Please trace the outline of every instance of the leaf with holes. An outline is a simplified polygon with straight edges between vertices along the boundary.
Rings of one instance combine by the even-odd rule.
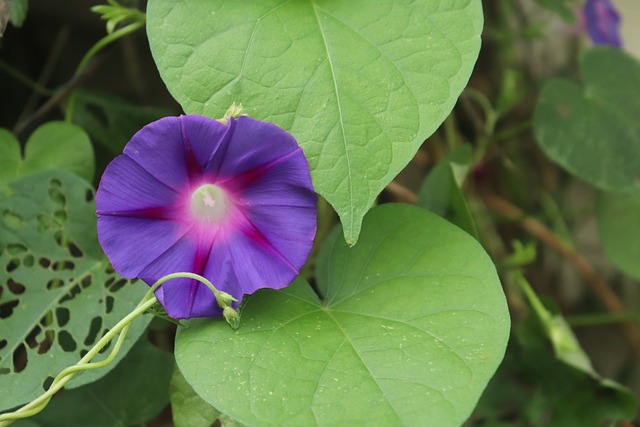
[[[320,301],[308,284],[300,278],[283,291],[261,290],[246,299],[240,329],[233,331],[222,321],[207,322],[180,329],[176,338],[176,360],[182,373],[198,394],[217,409],[242,423],[254,426],[279,425],[416,425],[458,426],[468,417],[504,355],[510,325],[505,298],[492,262],[474,238],[436,215],[416,207],[405,205],[383,205],[370,211],[365,219],[359,244],[349,249],[336,229],[326,242],[318,259],[318,287],[325,301]]]
[[[25,146],[23,159],[19,142],[11,133],[4,129],[0,128],[0,190],[7,187],[9,183],[17,179],[49,169],[62,169],[72,172],[91,182],[95,167],[94,155],[91,143],[87,135],[82,129],[75,125],[63,122],[48,122],[36,129],[29,138]]]
[[[480,0],[425,0],[417,2],[377,1],[280,0],[228,1],[188,0],[149,0],[147,11],[147,28],[151,49],[162,78],[186,112],[220,118],[232,102],[242,103],[251,117],[272,122],[290,131],[303,147],[309,162],[316,190],[332,204],[341,217],[346,241],[351,244],[356,243],[363,217],[381,191],[410,161],[421,144],[442,122],[450,112],[470,75],[479,51],[483,19]]]
[[[147,290],[147,286],[140,283],[134,285],[114,273],[97,243],[93,189],[81,178],[63,171],[49,171],[19,180],[11,184],[13,195],[0,197],[0,388],[2,395],[0,411],[26,402],[41,394],[45,385],[63,369],[77,362],[102,334],[133,309]],[[150,319],[148,315],[134,322],[118,358],[122,357],[144,330]],[[109,367],[81,374],[69,384],[74,387],[93,381],[105,374]]]
[[[39,427],[63,426],[120,427],[144,425],[156,416],[169,401],[169,385],[173,362],[172,355],[156,348],[143,336],[121,362],[110,372],[99,380],[85,386],[63,393],[55,399],[40,413],[29,420]],[[14,427],[23,427],[21,421]]]
[[[601,189],[613,191],[640,189],[640,123],[637,119],[640,115],[640,63],[620,50],[606,47],[588,49],[580,58],[580,66],[584,82],[582,86],[563,79],[550,80],[542,89],[536,107],[533,121],[534,129],[538,143],[551,159],[574,175]]]

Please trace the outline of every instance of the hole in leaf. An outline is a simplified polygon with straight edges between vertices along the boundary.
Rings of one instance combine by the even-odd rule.
[[[25,343],[32,349],[38,346],[39,345],[38,338],[41,335],[42,329],[40,326],[35,326],[29,333],[25,339]]]
[[[62,279],[58,278],[54,278],[54,279],[49,280],[46,285],[46,289],[49,290],[57,289],[63,286],[64,285],[64,281]]]
[[[65,296],[60,299],[60,304],[73,299],[80,293],[82,289],[79,284],[75,284],[65,295]]]
[[[49,196],[51,200],[62,207],[66,206],[66,199],[61,190],[62,185],[60,181],[54,179],[50,181],[49,192]]]
[[[13,300],[0,304],[0,319],[4,319],[10,317],[13,313],[14,308],[19,305],[19,301],[17,300]]]
[[[0,342],[0,350],[2,350],[5,346],[6,348],[6,346],[8,342],[6,339],[1,339]]]
[[[38,350],[38,354],[44,354],[50,350],[52,346],[53,342],[55,342],[55,331],[51,330],[46,330],[44,334],[44,339],[39,343]]]
[[[19,295],[25,292],[25,286],[21,284],[16,282],[12,279],[7,280],[7,286],[10,292],[14,294],[15,295]]]
[[[85,200],[86,202],[90,202],[94,200],[94,194],[93,190],[89,189],[88,189],[85,194]]]
[[[92,282],[92,277],[90,274],[85,276],[81,279],[80,283],[82,286],[82,288],[86,288],[90,286]]]
[[[69,252],[71,256],[75,258],[79,258],[83,256],[83,252],[78,248],[78,246],[71,242],[69,242],[68,247]]]
[[[49,309],[41,319],[39,323],[44,328],[54,323],[54,318],[53,311]]]
[[[27,362],[27,354],[25,344],[21,343],[14,352],[12,356],[13,372],[18,373],[24,370],[26,366]]]
[[[23,226],[23,222],[22,217],[14,213],[7,210],[4,210],[2,214],[2,219],[8,228],[15,229],[21,228]]]
[[[58,342],[62,349],[66,352],[74,352],[77,348],[77,344],[70,333],[64,330],[61,330],[58,335]]]
[[[56,319],[59,327],[61,327],[65,326],[68,322],[70,318],[70,310],[64,307],[58,307],[55,312],[56,314]]]
[[[102,317],[94,317],[91,322],[89,332],[87,336],[84,341],[84,344],[88,346],[94,344],[99,333],[102,327]]]
[[[114,340],[112,340],[103,347],[99,352],[99,354],[102,354],[107,353],[111,345]],[[102,336],[104,336],[109,330],[110,329],[105,329]]]
[[[107,315],[113,311],[114,302],[115,298],[111,296],[107,296],[106,298],[105,305],[105,311]]]
[[[13,271],[19,267],[20,265],[20,260],[16,258],[12,258],[9,262],[6,267],[6,272],[9,273]]]
[[[42,385],[44,390],[48,390],[51,386],[54,380],[54,377],[49,376],[44,380]]]
[[[34,264],[34,259],[33,255],[29,254],[30,255],[26,255],[23,259],[23,263],[25,267],[32,267]]]
[[[23,245],[19,244],[10,244],[8,245],[7,246],[7,252],[11,255],[20,255],[27,252],[27,248]]]
[[[110,275],[115,273],[115,271],[111,265],[109,264],[107,264],[104,271],[105,271],[106,274],[110,274]]]
[[[114,293],[118,292],[121,288],[127,284],[127,279],[119,279],[111,286],[110,286],[109,290],[113,293]]]
[[[43,268],[47,268],[51,265],[51,261],[48,259],[44,258],[40,258],[39,261],[39,265],[43,267]]]
[[[73,270],[75,268],[75,264],[73,262],[69,261],[57,261],[52,264],[52,269],[55,271],[69,270]]]

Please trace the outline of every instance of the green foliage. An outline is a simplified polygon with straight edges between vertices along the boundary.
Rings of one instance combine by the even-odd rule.
[[[614,424],[618,421],[634,419],[636,411],[636,400],[630,390],[613,381],[603,378],[594,371],[591,362],[563,317],[546,308],[521,275],[515,273],[529,301],[531,309],[527,316],[517,325],[504,362],[487,388],[473,416],[469,425],[523,427],[597,427]]]
[[[640,226],[640,192],[630,193],[620,193],[600,192],[598,200],[598,208],[597,213],[599,234],[603,251],[610,261],[625,273],[635,278],[640,279]]]
[[[200,397],[186,380],[177,366],[174,366],[173,374],[171,380],[170,398],[173,421],[175,427],[209,427],[220,417],[220,412],[218,411]]]
[[[242,103],[251,117],[272,122],[290,131],[302,146],[309,161],[315,188],[336,210],[342,221],[345,238],[350,245],[356,243],[363,217],[384,187],[406,166],[422,143],[446,118],[466,84],[478,55],[483,19],[480,0],[400,2],[388,0],[373,3],[365,1],[300,1],[272,0],[266,1],[150,0],[147,9],[149,41],[158,69],[169,90],[187,112],[220,118],[232,102]]]
[[[63,393],[50,404],[44,411],[29,420],[32,424],[15,423],[15,427],[30,427],[34,425],[40,427],[81,426],[100,427],[122,427],[139,425],[155,417],[169,401],[169,384],[173,359],[172,354],[159,350],[151,345],[144,336],[114,369],[101,379],[88,385]]]
[[[100,14],[102,19],[106,21],[106,29],[108,34],[112,34],[118,25],[131,22],[145,22],[145,14],[136,8],[127,8],[122,6],[115,0],[108,0],[108,5],[96,5],[91,8],[92,12]]]
[[[75,363],[100,337],[104,332],[132,310],[145,293],[147,286],[140,283],[134,284],[114,273],[98,245],[96,234],[95,205],[93,201],[93,189],[82,179],[63,171],[49,171],[13,182],[10,187],[13,194],[0,197],[0,317],[0,388],[4,392],[0,404],[0,410],[8,409],[30,400],[43,392],[43,386],[63,369]],[[148,316],[134,323],[118,357],[122,357],[144,330],[150,320]],[[109,368],[82,373],[69,385],[76,386],[93,381],[106,373]]]
[[[112,156],[122,153],[124,147],[134,134],[144,126],[163,117],[174,114],[174,112],[164,108],[154,107],[142,107],[115,96],[87,91],[77,91],[76,96],[76,105],[73,113],[73,121],[84,129],[99,146],[108,154]]]
[[[336,229],[324,244],[319,260],[317,284],[324,301],[320,301],[309,285],[301,278],[283,291],[263,290],[246,298],[240,329],[233,331],[222,321],[209,321],[178,330],[175,353],[178,365],[187,380],[201,397],[224,413],[247,425],[349,425],[354,423],[384,425],[422,425],[425,419],[438,426],[458,426],[468,417],[487,382],[503,358],[509,327],[509,319],[504,296],[493,265],[480,246],[472,237],[433,214],[409,205],[383,205],[370,211],[365,219],[359,244],[349,249]]]
[[[10,132],[0,128],[0,190],[6,187],[11,181],[45,170],[60,169],[72,172],[89,181],[93,178],[95,163],[92,146],[87,134],[80,128],[72,124],[61,122],[48,122],[36,129],[25,144],[24,159],[21,154],[20,144]]]
[[[584,82],[582,87],[563,79],[554,79],[548,82],[541,91],[534,115],[534,129],[539,145],[552,160],[576,176],[604,190],[616,191],[638,189],[640,185],[640,123],[637,119],[640,115],[640,64],[627,54],[617,49],[600,47],[587,50],[580,56],[580,66]]]
[[[11,24],[17,27],[21,27],[26,19],[28,8],[28,0],[9,0],[10,9],[9,10],[10,14],[9,16],[9,20]]]
[[[457,148],[440,161],[426,177],[419,192],[417,204],[445,218],[477,238],[477,232],[475,224],[461,187],[466,177],[471,162],[472,152],[470,144],[465,144]]]

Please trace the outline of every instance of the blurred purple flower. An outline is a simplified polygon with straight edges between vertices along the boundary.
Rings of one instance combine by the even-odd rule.
[[[229,293],[240,301],[243,296],[264,287],[277,289],[287,286],[296,276],[309,255],[316,230],[316,198],[311,182],[308,163],[300,147],[291,135],[274,125],[242,116],[224,125],[215,120],[195,115],[164,118],[148,125],[134,135],[122,154],[110,163],[103,174],[96,197],[99,241],[116,271],[127,278],[139,277],[149,285],[167,274],[181,271],[197,273],[207,278],[220,290]],[[177,319],[220,315],[221,311],[209,288],[192,279],[176,279],[182,282],[160,287],[155,293],[169,315]]]
[[[613,5],[610,0],[587,0],[584,6],[584,17],[587,31],[594,44],[606,44],[618,47],[622,47],[622,43],[619,30],[621,20],[619,14]]]

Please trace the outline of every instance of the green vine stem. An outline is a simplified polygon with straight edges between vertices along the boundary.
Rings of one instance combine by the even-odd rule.
[[[145,25],[144,19],[132,23],[108,34],[93,45],[89,51],[85,55],[79,64],[74,75],[79,75],[87,66],[92,58],[100,51],[110,44],[136,31]],[[75,91],[68,99],[65,112],[65,122],[71,122],[73,115],[75,100]]]
[[[223,309],[223,315],[232,328],[237,329],[239,322],[239,316],[230,303],[238,301],[230,295],[215,288],[209,280],[197,274],[185,272],[180,272],[167,275],[157,281],[146,293],[138,305],[103,336],[76,364],[65,369],[56,376],[48,390],[32,401],[14,412],[0,414],[0,427],[4,427],[19,419],[30,417],[42,411],[47,405],[51,398],[80,372],[87,370],[101,368],[112,362],[118,353],[132,322],[140,315],[144,313],[159,301],[153,294],[156,289],[167,281],[178,278],[188,278],[197,280],[207,286],[213,293],[219,306]],[[118,335],[117,341],[109,354],[104,360],[96,362],[90,362],[106,345],[114,339]]]

